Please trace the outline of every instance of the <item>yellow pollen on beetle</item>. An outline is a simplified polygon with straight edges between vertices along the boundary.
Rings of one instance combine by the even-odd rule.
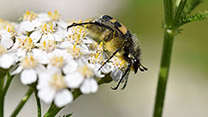
[[[124,69],[126,67],[126,63],[127,63],[124,59],[120,57],[121,58],[115,57],[114,56],[113,62],[112,60],[113,65],[117,66],[119,69]]]
[[[53,73],[51,80],[49,82],[50,86],[56,90],[58,90],[62,89],[66,87],[66,85],[63,78],[64,78],[62,74],[55,73],[54,75]]]
[[[0,46],[0,56],[5,53],[7,52],[5,51],[7,51],[4,47]]]
[[[122,66],[126,63],[125,62],[123,59],[120,64],[120,66]]]
[[[23,18],[23,20],[31,21],[37,18],[37,14],[34,13],[34,12],[27,10],[24,15]]]
[[[60,19],[60,15],[56,9],[54,13],[53,14],[50,10],[48,13],[48,16],[54,21],[58,21]]]
[[[34,57],[32,55],[28,55],[30,56],[26,56],[21,62],[21,66],[22,64],[23,68],[28,69],[35,68],[37,66],[38,62],[35,58],[34,60]]]
[[[98,43],[94,42],[90,44],[89,47],[90,49],[95,50],[98,48]]]
[[[53,56],[50,60],[51,65],[58,67],[62,67],[65,63],[63,56]]]
[[[25,50],[30,51],[34,46],[34,42],[33,44],[32,38],[28,37],[24,38],[26,39],[19,38],[18,41],[19,39],[19,46],[18,47],[23,49],[27,49]]]
[[[103,42],[101,42],[99,46],[101,49],[103,46]]]
[[[78,70],[85,78],[90,78],[94,76],[94,74],[93,70],[86,65],[79,67]]]
[[[95,59],[98,59],[99,55],[99,53],[96,53]]]

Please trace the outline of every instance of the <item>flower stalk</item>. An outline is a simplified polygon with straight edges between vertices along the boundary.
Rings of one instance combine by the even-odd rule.
[[[0,69],[0,117],[3,117],[4,115],[4,101],[6,93],[13,77],[10,76],[9,73],[7,74],[7,71],[8,70]],[[5,81],[6,75],[7,75],[7,82],[5,87],[4,84],[5,86]]]
[[[34,88],[35,95],[37,106],[37,113],[38,117],[41,117],[41,104],[40,100],[38,96],[38,92],[36,88]]]
[[[0,117],[3,117],[4,113],[4,98],[3,94],[4,88],[3,90],[4,84],[4,80],[5,80],[4,76],[2,77],[0,77]]]
[[[14,76],[12,75],[9,74],[11,73],[7,73],[7,79],[6,84],[4,88],[3,95],[4,98],[6,94],[10,85],[12,80],[13,80]]]
[[[17,106],[11,115],[11,117],[16,117],[17,115],[20,111],[24,105],[28,100],[32,94],[33,92],[33,88],[30,87],[27,91],[25,95],[24,95],[22,99]]]

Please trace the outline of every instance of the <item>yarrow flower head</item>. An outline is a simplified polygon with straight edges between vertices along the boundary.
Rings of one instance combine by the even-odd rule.
[[[113,80],[118,81],[121,77],[127,65],[125,61],[115,56],[109,61],[99,70],[99,69],[107,59],[109,55],[104,51],[104,42],[96,42],[88,35],[88,31],[83,27],[78,26],[68,29],[66,28],[70,23],[61,20],[60,15],[57,11],[45,13],[35,13],[31,11],[26,11],[19,24],[11,23],[6,21],[0,20],[0,68],[7,69],[11,68],[11,74],[13,75],[20,74],[20,79],[23,85],[37,85],[38,95],[40,99],[46,103],[54,102],[56,106],[61,107],[65,106],[73,101],[72,91],[79,89],[83,95],[97,92],[98,88],[98,81],[102,79],[105,75],[110,74]]]

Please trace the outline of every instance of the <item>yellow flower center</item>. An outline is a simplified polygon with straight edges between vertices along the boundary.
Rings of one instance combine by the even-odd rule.
[[[43,24],[42,27],[42,33],[44,34],[53,33],[55,31],[52,23],[50,22],[47,24]]]
[[[60,15],[56,9],[54,13],[53,14],[50,10],[48,13],[48,16],[54,21],[58,21],[60,19]]]
[[[94,76],[94,74],[93,70],[86,65],[79,67],[78,70],[85,78],[89,78]]]
[[[90,57],[89,62],[93,64],[98,63],[103,63],[104,58],[101,56],[100,57],[100,53],[93,53],[89,54],[89,59]]]
[[[37,18],[37,14],[34,13],[34,12],[27,10],[24,15],[23,18],[23,20],[30,21],[31,21]]]
[[[49,52],[53,51],[56,47],[56,42],[52,40],[46,40],[48,41],[45,40],[41,42],[39,48],[43,50],[44,51]]]
[[[26,56],[21,62],[21,66],[22,64],[23,68],[28,69],[35,68],[37,66],[38,62],[35,58],[34,60],[34,57],[32,55],[28,55],[30,56]]]
[[[76,47],[77,45],[76,43],[71,50],[71,48],[67,48],[67,52],[69,52],[73,57],[75,59],[79,58],[83,53],[79,50],[81,49]]]
[[[50,60],[51,65],[58,67],[62,67],[65,63],[63,56],[53,56]]]
[[[19,38],[18,41],[19,39],[19,46],[18,47],[26,50],[29,51],[34,47],[34,42],[33,44],[32,38],[28,37],[24,38],[26,39]]]
[[[58,90],[62,89],[66,87],[66,85],[63,79],[63,75],[61,74],[60,74],[57,73],[53,74],[52,78],[49,83],[51,87],[52,87],[56,90]]]
[[[14,25],[8,22],[9,21],[3,21],[1,18],[0,20],[0,29],[3,29],[8,31],[9,32],[14,33],[15,32]]]
[[[87,31],[83,29],[86,29],[83,27],[73,27],[72,30],[73,34],[69,34],[68,38],[70,42],[71,41],[75,41],[73,42],[78,43],[80,42],[80,38],[85,38],[87,34]],[[80,22],[81,24],[81,21]]]

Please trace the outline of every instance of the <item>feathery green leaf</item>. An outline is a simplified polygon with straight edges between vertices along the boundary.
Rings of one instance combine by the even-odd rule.
[[[71,117],[73,113],[68,113],[70,114],[63,115],[63,117]]]
[[[182,15],[185,7],[188,0],[181,0],[177,8],[176,9],[173,22],[173,25],[177,24],[177,21],[182,17],[184,16]]]
[[[198,21],[206,19],[208,16],[208,11],[203,11],[205,12],[200,12],[193,15],[191,15],[185,16],[179,19],[177,23],[176,27],[179,27],[190,22],[194,21]]]

